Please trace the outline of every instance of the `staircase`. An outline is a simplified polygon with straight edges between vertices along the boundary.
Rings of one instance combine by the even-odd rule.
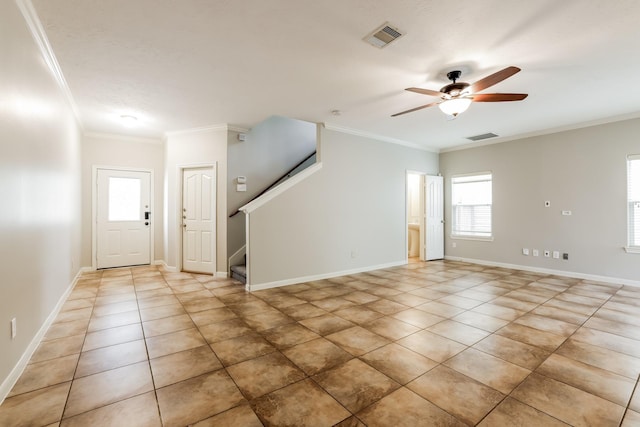
[[[230,268],[231,274],[231,278],[239,281],[243,284],[246,284],[246,256],[245,254],[244,260],[244,264],[234,265],[233,264]]]

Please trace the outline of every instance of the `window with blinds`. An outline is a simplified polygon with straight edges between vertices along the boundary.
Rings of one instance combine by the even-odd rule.
[[[627,181],[628,195],[627,199],[628,215],[628,248],[634,250],[640,251],[640,154],[638,155],[630,155],[627,159],[627,169],[628,167]]]
[[[483,173],[464,175],[456,175],[452,177],[452,236],[485,239],[490,239],[492,235],[492,174],[489,172],[481,172]]]

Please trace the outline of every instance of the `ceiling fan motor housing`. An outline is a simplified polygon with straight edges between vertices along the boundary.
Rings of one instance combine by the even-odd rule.
[[[463,93],[466,88],[470,86],[468,83],[451,83],[451,84],[444,86],[440,91],[448,95],[453,97],[458,96],[462,93]]]

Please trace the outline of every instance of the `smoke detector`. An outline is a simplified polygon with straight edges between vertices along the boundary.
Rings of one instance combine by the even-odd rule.
[[[372,45],[379,48],[383,48],[392,42],[396,40],[404,35],[399,29],[391,25],[387,22],[366,36],[365,36],[363,40]]]

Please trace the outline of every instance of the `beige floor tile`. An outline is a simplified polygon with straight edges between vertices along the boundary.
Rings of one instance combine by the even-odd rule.
[[[493,334],[472,346],[476,349],[492,355],[509,362],[527,369],[532,370],[539,366],[549,355],[550,353],[540,348],[518,341],[505,337],[499,335]]]
[[[328,314],[326,311],[319,308],[309,303],[304,303],[286,307],[281,309],[282,312],[294,319],[298,321]]]
[[[408,309],[391,315],[391,317],[420,328],[426,328],[430,326],[434,325],[442,321],[447,320],[443,317],[425,312],[421,310],[413,308],[414,309]]]
[[[168,317],[174,316],[187,313],[179,302],[176,302],[171,304],[143,309],[140,310],[140,316],[142,321],[148,321]]]
[[[196,326],[193,322],[188,314],[182,314],[180,315],[174,316],[148,321],[142,323],[144,333],[146,338],[147,338],[192,328]]]
[[[409,389],[443,409],[457,418],[471,425],[475,425],[487,415],[505,396],[496,390],[472,379],[450,368],[440,365],[406,385]]]
[[[140,323],[140,316],[138,310],[120,313],[98,317],[92,317],[89,323],[88,332],[93,332],[110,328],[129,325],[132,324]]]
[[[305,378],[305,373],[300,370],[291,362],[279,352],[275,352],[260,357],[236,364],[227,368],[228,373],[233,379],[238,387],[247,399],[251,400],[259,397]]]
[[[183,426],[200,421],[239,405],[246,401],[232,380],[224,370],[218,370],[156,390],[158,403],[163,424],[169,426]]]
[[[354,326],[353,323],[332,314],[328,314],[303,320],[299,322],[306,327],[322,336],[337,332]]]
[[[227,320],[237,318],[236,314],[228,308],[224,307],[220,308],[215,308],[193,313],[189,313],[193,321],[198,327],[202,327],[207,325],[213,323],[221,322]]]
[[[640,340],[640,329],[638,326],[619,322],[602,318],[592,317],[584,323],[584,326],[590,328],[611,333],[636,340]]]
[[[221,369],[222,365],[208,345],[202,346],[156,358],[150,360],[151,369],[156,389],[160,388],[216,370]]]
[[[389,343],[386,339],[359,326],[356,326],[328,335],[325,338],[335,343],[348,352],[355,356],[359,356]]]
[[[86,308],[82,308],[60,312],[55,319],[55,323],[72,321],[79,320],[85,320],[90,318],[93,310],[90,306]]]
[[[341,297],[356,304],[364,304],[369,303],[375,301],[379,299],[379,297],[362,291],[355,291],[344,295]]]
[[[81,427],[90,426],[113,427],[127,426],[152,427],[161,427],[162,425],[154,392],[149,392],[83,413],[73,417],[64,419],[61,424],[61,427]]]
[[[391,315],[404,310],[408,309],[409,307],[403,304],[398,303],[387,299],[382,298],[378,300],[367,304],[366,303],[366,307],[372,309],[381,313],[385,315]]]
[[[532,314],[526,314],[514,321],[514,323],[531,327],[540,330],[552,333],[563,337],[567,337],[577,330],[579,326],[574,324],[543,316]]]
[[[488,427],[521,426],[552,427],[565,427],[569,425],[542,412],[509,397],[508,397],[478,425],[480,427]]]
[[[249,405],[241,405],[239,406],[228,410],[224,412],[199,422],[193,425],[195,427],[230,427],[234,426],[241,427],[262,427],[263,425],[258,418]]]
[[[243,319],[250,327],[259,332],[267,330],[279,326],[295,322],[295,320],[284,314],[276,310],[270,310],[244,316]]]
[[[284,349],[301,343],[310,341],[321,337],[307,328],[297,323],[291,323],[267,330],[262,333],[263,337],[278,349]]]
[[[599,368],[576,361],[557,354],[552,354],[535,372],[562,382],[608,400],[622,406],[626,406],[632,394],[637,379],[630,379]]]
[[[160,307],[166,305],[170,305],[175,304],[180,302],[174,295],[161,295],[157,296],[138,300],[138,305],[141,310],[156,307]]]
[[[470,348],[449,359],[444,364],[449,367],[484,384],[489,386],[507,395],[529,375],[531,371],[475,349]]]
[[[332,397],[311,380],[307,379],[293,384],[257,399],[252,404],[252,408],[266,426],[295,426],[299,427],[310,426],[330,426],[336,424],[352,415]]]
[[[543,304],[532,311],[531,313],[536,315],[543,316],[554,319],[580,326],[587,320],[589,316],[584,314],[576,313],[570,311],[549,306]]]
[[[138,340],[143,338],[143,334],[141,324],[138,323],[129,325],[111,328],[88,333],[86,336],[82,351],[88,351],[98,348],[105,347],[126,342]]]
[[[266,340],[256,333],[253,333],[212,343],[211,347],[224,366],[228,366],[276,351],[274,347],[269,344]]]
[[[452,305],[437,301],[431,301],[424,304],[414,307],[420,310],[429,313],[445,318],[450,318],[460,314],[466,311],[466,309],[458,307]]]
[[[89,375],[147,360],[147,350],[143,339],[101,348],[81,353],[75,374],[75,378],[83,377]]]
[[[509,322],[503,319],[471,311],[467,311],[452,318],[452,320],[471,326],[490,332],[494,332],[499,329],[507,325]]]
[[[595,307],[567,301],[563,301],[556,298],[553,298],[542,305],[548,307],[556,308],[561,310],[583,315],[590,316],[597,311],[598,307]]]
[[[637,412],[640,412],[640,389],[636,388],[636,389],[629,404],[629,408]]]
[[[356,415],[369,427],[382,427],[395,426],[399,427],[430,426],[438,426],[461,427],[467,425],[446,412],[408,389],[402,387],[359,413]]]
[[[627,410],[624,417],[621,427],[630,427],[639,426],[640,424],[640,413],[632,410]]]
[[[467,345],[471,345],[479,341],[489,335],[489,332],[451,320],[446,320],[426,329],[429,331],[461,343]]]
[[[24,371],[8,395],[9,397],[66,382],[71,381],[77,364],[79,353],[45,361],[28,364]]]
[[[189,301],[183,303],[185,310],[190,313],[194,313],[212,309],[225,307],[225,304],[221,302],[218,298],[212,296],[206,299]]]
[[[581,327],[571,338],[578,341],[593,345],[602,347],[625,354],[638,358],[640,358],[640,341],[635,340],[614,334],[585,327]]]
[[[354,323],[361,325],[365,325],[383,316],[382,314],[374,310],[372,310],[362,306],[354,306],[332,312],[334,314]]]
[[[437,362],[442,362],[457,354],[467,348],[467,346],[432,333],[428,331],[421,331],[397,341],[397,343],[424,356]]]
[[[533,373],[513,392],[512,397],[534,408],[542,411],[573,426],[618,426],[624,414],[624,408],[606,400],[558,381]]]
[[[640,372],[640,358],[634,357],[605,348],[589,344],[570,338],[555,352],[557,354],[621,375],[625,376],[632,379],[637,379]]]
[[[73,381],[63,418],[67,418],[113,403],[153,390],[153,384],[148,362],[141,362],[77,379]]]
[[[473,308],[471,311],[483,314],[505,320],[512,321],[525,314],[525,311],[519,310],[504,306],[491,303],[485,303]]]
[[[546,351],[551,352],[557,349],[564,341],[565,337],[548,332],[543,331],[523,325],[512,323],[496,331],[497,334],[508,338],[541,348]]]
[[[83,319],[72,321],[52,324],[44,336],[43,341],[46,341],[61,338],[68,337],[76,335],[83,334],[87,331],[87,327],[89,323],[89,319]]]
[[[155,358],[201,346],[207,343],[200,333],[197,328],[193,328],[149,338],[146,339],[148,353],[150,358]]]
[[[407,293],[404,293],[396,295],[392,295],[385,297],[389,300],[405,305],[409,307],[416,307],[431,301],[431,299],[421,297],[413,294]],[[415,290],[415,286],[411,286],[406,289],[409,290]]]
[[[390,317],[384,316],[361,326],[383,337],[394,341],[405,337],[419,331],[420,328]]]
[[[405,384],[437,366],[436,362],[397,344],[392,343],[361,356],[362,360],[400,384]]]
[[[350,307],[355,305],[353,302],[339,297],[331,297],[323,299],[311,301],[311,304],[326,311],[331,312]]]
[[[205,326],[199,327],[199,330],[208,343],[212,343],[248,334],[254,331],[240,318],[233,318],[231,319],[215,323],[209,324]]]
[[[43,341],[38,347],[31,358],[29,363],[39,362],[56,358],[80,353],[84,340],[85,335],[83,334],[47,341]]]
[[[131,292],[127,293],[113,295],[96,297],[95,302],[95,306],[99,306],[103,305],[112,304],[129,301],[135,301],[137,297],[135,292]]]
[[[138,305],[137,301],[133,300],[134,301],[127,301],[103,305],[95,306],[93,310],[93,316],[96,317],[134,311],[138,309]]]
[[[64,383],[40,389],[30,392],[7,398],[0,406],[0,425],[5,426],[41,426],[56,422],[61,419],[71,384],[71,381]]]
[[[353,358],[353,356],[331,342],[323,338],[320,338],[283,350],[283,354],[293,362],[308,375],[313,375],[341,364]]]

